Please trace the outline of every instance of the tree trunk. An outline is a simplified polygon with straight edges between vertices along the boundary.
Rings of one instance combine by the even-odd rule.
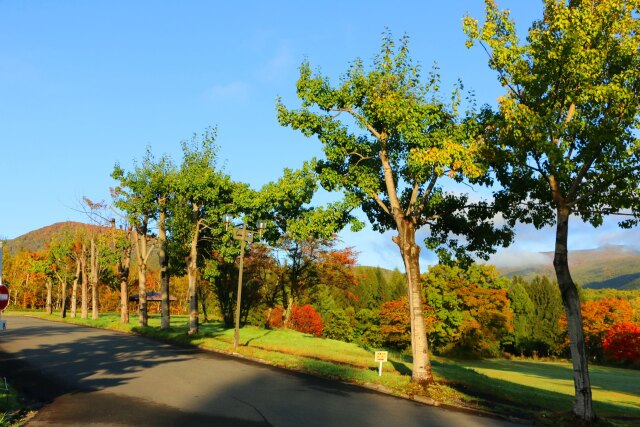
[[[53,284],[51,280],[47,278],[46,287],[46,313],[49,315],[53,314],[52,313],[52,290]]]
[[[188,334],[190,335],[197,334],[199,329],[198,320],[198,299],[196,290],[197,284],[197,245],[199,238],[200,224],[200,220],[196,220],[193,234],[190,246],[190,251],[186,260],[188,276],[189,310],[190,309],[189,329]],[[198,206],[194,205],[194,213],[198,211]]]
[[[425,387],[432,383],[433,379],[424,318],[423,305],[422,285],[420,276],[419,257],[420,249],[415,242],[415,227],[409,219],[403,217],[396,219],[399,234],[393,240],[399,247],[405,266],[410,317],[412,350],[413,356],[412,382]]]
[[[87,265],[87,258],[86,260],[87,252],[86,243],[83,242],[82,246],[81,255],[81,273],[82,277],[81,298],[81,319],[88,319],[88,288]]]
[[[288,329],[290,326],[291,316],[293,308],[293,307],[295,303],[293,296],[294,295],[289,295],[287,299],[287,303],[284,312],[284,316],[283,323],[284,327]]]
[[[80,277],[81,267],[81,262],[79,257],[76,261],[76,272],[74,278],[72,287],[71,304],[71,317],[75,319],[77,312],[77,295],[78,281]]]
[[[90,277],[92,296],[92,319],[96,320],[99,318],[98,297],[99,266],[98,249],[95,243],[95,237],[91,237],[91,252],[90,256],[91,270]]]
[[[130,265],[131,247],[128,245],[123,251],[122,257],[118,264],[118,275],[120,282],[120,305],[121,323],[129,323],[128,300],[128,281],[130,270]]]
[[[61,306],[60,308],[61,318],[66,318],[67,305],[66,303],[67,289],[67,285],[66,281],[61,278],[58,274],[58,278],[60,282],[60,286],[61,296],[60,300]]]
[[[197,289],[198,297],[203,314],[203,323],[207,323],[209,322],[207,310],[208,311],[206,294],[202,286],[195,288]]]
[[[162,207],[164,204],[164,199],[160,199],[159,203],[161,206],[158,222],[158,254],[160,269],[161,299],[161,329],[170,329],[170,291],[168,265],[166,234],[166,213]]]
[[[190,314],[189,323],[189,329],[188,334],[190,335],[198,333],[199,326],[198,323],[198,301],[196,289],[196,275],[197,269],[195,263],[191,255],[187,257],[188,283],[189,305]]]
[[[146,293],[147,293],[146,286],[146,264],[138,266],[139,292],[139,305],[138,309],[139,315],[139,326],[144,327],[148,326],[148,313]]]
[[[567,319],[574,380],[575,398],[573,409],[574,414],[581,419],[590,422],[595,420],[595,415],[592,404],[592,394],[588,369],[588,360],[585,349],[583,326],[579,297],[577,288],[571,277],[568,262],[568,225],[570,213],[570,208],[560,206],[557,210],[557,221],[555,251],[553,264],[560,289]]]
[[[147,261],[148,257],[146,229],[146,220],[141,227],[142,232],[138,230],[134,231],[134,237],[136,245],[136,251],[138,267],[139,293],[139,304],[138,308],[139,316],[139,326],[144,327],[148,326],[148,319],[146,281]]]
[[[189,329],[188,334],[190,335],[198,333],[199,326],[198,323],[198,301],[196,289],[196,279],[197,271],[196,260],[197,252],[194,248],[197,244],[192,241],[190,254],[187,258],[188,285],[189,303],[190,316],[189,321]]]

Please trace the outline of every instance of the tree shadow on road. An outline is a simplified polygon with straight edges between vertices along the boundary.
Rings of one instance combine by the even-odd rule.
[[[173,349],[148,339],[72,325],[47,323],[45,327],[27,326],[12,330],[4,336],[7,348],[13,344],[22,346],[17,350],[10,352],[0,352],[0,372],[5,376],[24,393],[39,400],[50,401],[63,394],[78,391],[96,391],[116,386],[135,379],[140,371],[162,364],[179,362],[188,358],[188,354],[196,350]],[[77,339],[82,334],[87,334],[88,328],[88,336]],[[26,341],[29,345],[21,345]]]

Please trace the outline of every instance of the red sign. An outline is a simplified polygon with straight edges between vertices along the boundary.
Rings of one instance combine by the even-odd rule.
[[[1,284],[0,287],[0,311],[4,310],[8,305],[9,303],[9,291],[5,284]]]

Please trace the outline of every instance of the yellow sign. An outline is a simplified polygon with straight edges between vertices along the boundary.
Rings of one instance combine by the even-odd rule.
[[[387,362],[388,354],[388,352],[386,351],[376,351],[374,355],[374,361],[377,362]]]

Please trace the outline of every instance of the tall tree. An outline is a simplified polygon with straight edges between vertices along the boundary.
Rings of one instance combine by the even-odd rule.
[[[499,81],[507,92],[499,100],[499,112],[487,126],[487,140],[495,149],[489,154],[495,161],[497,181],[504,187],[496,192],[497,203],[501,204],[508,219],[533,223],[537,228],[555,224],[556,238],[553,263],[568,322],[576,397],[573,410],[576,416],[589,422],[595,418],[588,370],[578,292],[569,270],[567,245],[570,219],[573,215],[594,226],[601,225],[604,216],[623,212],[630,207],[634,217],[620,223],[624,228],[638,223],[639,145],[634,133],[638,129],[640,85],[640,19],[640,2],[636,0],[544,0],[544,17],[531,25],[526,43],[521,43],[508,11],[501,11],[493,0],[486,0],[486,19],[481,28],[472,17],[465,18],[464,29],[469,37],[468,46],[478,41],[489,54],[489,66],[497,72]]]
[[[155,246],[152,242],[152,234],[151,229],[152,223],[162,214],[161,240],[157,243],[162,245],[161,255],[165,257],[160,260],[166,271],[166,229],[164,220],[166,219],[166,203],[170,190],[167,178],[173,169],[170,161],[166,156],[157,161],[148,147],[141,164],[135,164],[132,172],[125,172],[121,166],[116,164],[111,176],[118,181],[118,185],[112,190],[115,207],[125,213],[127,221],[133,228],[133,238],[138,272],[139,292],[139,322],[141,326],[146,326],[148,322],[147,314],[146,285],[147,267],[149,259]],[[163,321],[163,325],[167,321],[168,317]],[[168,300],[168,289],[166,295]]]
[[[87,262],[87,249],[86,236],[81,243],[80,258],[81,284],[81,319],[88,319],[88,285]]]
[[[67,289],[69,281],[75,278],[74,271],[77,271],[77,263],[73,257],[73,236],[69,233],[65,233],[55,237],[50,244],[49,249],[49,259],[51,263],[51,269],[58,281],[60,288],[60,311],[62,319],[66,317],[67,305]]]
[[[459,182],[466,177],[478,178],[484,171],[477,158],[476,123],[472,117],[463,119],[459,116],[460,92],[455,90],[453,102],[448,105],[438,96],[439,78],[433,71],[427,84],[420,83],[420,68],[412,63],[409,53],[408,38],[404,37],[397,48],[390,35],[384,35],[381,52],[375,57],[371,68],[366,70],[361,60],[354,61],[338,87],[332,87],[328,79],[318,73],[314,74],[308,62],[302,64],[296,90],[303,106],[298,110],[290,110],[278,102],[278,117],[281,124],[300,130],[307,136],[316,135],[323,145],[325,157],[318,168],[322,185],[329,190],[340,189],[361,204],[374,228],[381,232],[392,229],[399,233],[392,239],[397,245],[405,265],[410,316],[413,357],[412,381],[426,386],[432,378],[423,313],[419,261],[420,247],[416,241],[416,230],[429,225],[429,234],[425,242],[428,248],[437,252],[444,261],[454,257],[465,258],[470,253],[484,257],[494,243],[510,241],[510,234],[506,229],[494,230],[491,220],[494,214],[485,203],[469,204],[468,196],[444,191],[441,182],[447,176]]]
[[[92,303],[92,319],[99,319],[99,289],[98,291],[99,283],[100,259],[98,243],[96,242],[97,238],[96,233],[92,233],[90,239],[90,265],[89,282],[92,295],[91,299]]]
[[[71,255],[75,263],[75,273],[73,277],[70,306],[70,317],[75,318],[77,314],[78,284],[81,278],[82,268],[82,256],[84,236],[86,232],[83,228],[75,231],[72,242]]]
[[[221,215],[227,208],[232,214],[235,210],[233,195],[235,185],[228,176],[218,169],[217,158],[218,147],[215,143],[216,129],[207,129],[201,136],[195,135],[189,140],[182,143],[183,155],[182,162],[176,174],[174,182],[176,204],[175,202],[170,225],[171,234],[177,242],[182,242],[182,248],[188,276],[190,317],[189,322],[189,334],[198,333],[198,303],[197,282],[199,278],[199,250],[205,228],[212,235],[222,235],[224,228]]]
[[[120,285],[120,305],[121,323],[129,323],[128,296],[128,288],[130,269],[132,247],[131,243],[132,227],[126,220],[119,230],[115,230],[115,222],[114,220],[112,232],[112,243],[114,247],[114,254],[116,257],[116,275]]]

